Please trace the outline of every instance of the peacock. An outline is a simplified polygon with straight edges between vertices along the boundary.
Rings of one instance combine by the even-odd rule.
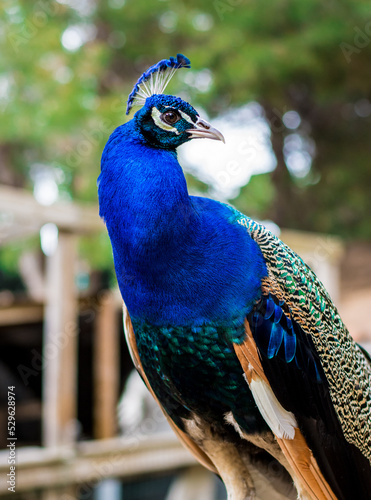
[[[110,137],[103,151],[98,187],[100,214],[106,225],[112,247],[116,275],[124,303],[124,330],[133,361],[142,378],[182,442],[202,464],[219,475],[225,483],[229,500],[301,498],[306,499],[371,499],[371,360],[349,334],[323,285],[299,256],[262,225],[228,205],[208,198],[189,195],[183,171],[177,160],[177,147],[193,139],[207,138],[224,142],[223,135],[202,118],[191,105],[178,97],[164,94],[168,82],[178,68],[190,68],[189,58],[179,54],[152,65],[138,80],[128,99],[127,115],[134,105],[139,107],[131,120],[117,128]]]

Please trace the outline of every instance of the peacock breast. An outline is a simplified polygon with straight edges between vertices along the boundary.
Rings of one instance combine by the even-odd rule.
[[[133,320],[133,326],[139,355],[145,372],[151,386],[164,408],[179,426],[182,426],[181,418],[187,418],[192,412],[199,415],[224,429],[226,425],[224,418],[225,414],[232,411],[236,419],[245,430],[252,433],[266,430],[266,425],[258,411],[251,393],[243,377],[243,372],[236,356],[230,339],[242,335],[241,327],[226,328],[225,326],[205,325],[198,327],[160,327]]]

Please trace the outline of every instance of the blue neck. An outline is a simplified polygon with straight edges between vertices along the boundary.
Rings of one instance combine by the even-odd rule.
[[[105,220],[112,244],[116,274],[122,295],[132,318],[154,324],[192,325],[216,322],[220,324],[241,323],[260,292],[260,280],[266,271],[256,245],[241,227],[230,223],[231,211],[224,206],[209,199],[189,197],[185,179],[174,150],[155,148],[147,143],[135,126],[135,122],[131,121],[120,127],[111,136],[102,155],[102,170],[99,179],[100,216]],[[246,279],[249,267],[256,267],[251,274],[255,277]]]
[[[184,238],[184,231],[180,221],[195,223],[185,179],[177,158],[175,150],[171,150],[154,148],[143,139],[137,131],[133,120],[115,130],[108,142],[102,155],[102,170],[99,180],[100,215],[105,221],[114,249],[119,246],[131,260],[142,262],[143,258],[152,258],[157,254],[180,244]]]

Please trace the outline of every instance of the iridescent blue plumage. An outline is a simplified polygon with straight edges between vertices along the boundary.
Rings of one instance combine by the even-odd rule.
[[[296,335],[293,329],[293,325],[291,319],[285,315],[282,307],[285,303],[275,302],[272,295],[262,297],[258,307],[255,308],[251,318],[252,333],[256,335],[256,341],[260,351],[266,355],[269,360],[278,355],[284,359],[288,364],[294,359],[296,352]]]
[[[108,141],[102,156],[102,170],[99,181],[100,214],[105,220],[112,244],[117,276],[122,295],[132,317],[146,319],[151,325],[198,326],[208,322],[224,325],[231,323],[241,324],[260,294],[261,280],[266,274],[265,264],[257,245],[235,221],[235,217],[227,207],[210,199],[189,196],[184,175],[176,157],[175,147],[189,139],[189,130],[193,131],[193,122],[197,117],[195,110],[187,103],[171,96],[152,96],[130,122],[116,129]],[[173,126],[178,128],[170,135],[168,131],[157,127],[150,128],[153,107],[160,111],[167,108],[168,104],[188,115],[189,121],[182,118]]]
[[[371,484],[369,416],[371,412],[370,382],[371,370],[365,357],[350,338],[325,290],[301,259],[262,226],[230,207],[210,199],[190,196],[182,170],[177,159],[176,147],[194,138],[223,139],[222,135],[201,118],[192,106],[179,98],[154,92],[149,90],[140,109],[129,122],[117,128],[108,141],[103,153],[99,187],[100,215],[105,221],[112,244],[117,280],[128,312],[125,329],[134,363],[181,438],[201,462],[221,475],[228,488],[231,500],[250,498],[254,493],[253,475],[258,471],[257,492],[264,499],[296,498],[289,475],[281,468],[278,478],[272,478],[268,469],[286,465],[298,489],[309,498],[348,500],[352,498],[367,499]],[[139,80],[128,100],[128,111],[143,84],[170,68],[189,67],[189,59],[179,55],[152,66]],[[350,414],[366,424],[361,428]],[[357,391],[357,400],[346,396]]]

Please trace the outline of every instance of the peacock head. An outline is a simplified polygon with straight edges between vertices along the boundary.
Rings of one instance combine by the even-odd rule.
[[[188,103],[178,97],[162,94],[165,88],[177,69],[184,67],[190,68],[190,60],[179,53],[176,58],[171,58],[167,60],[163,60],[151,67],[140,77],[128,99],[127,115],[133,105],[142,105],[141,109],[134,115],[135,124],[143,137],[151,144],[157,147],[172,149],[194,138],[207,138],[224,141],[223,135],[206,121],[201,118],[196,110]]]

